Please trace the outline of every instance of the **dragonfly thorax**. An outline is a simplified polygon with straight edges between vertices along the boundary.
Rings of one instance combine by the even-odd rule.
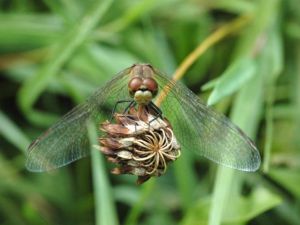
[[[149,77],[144,78],[138,77],[134,77],[129,81],[128,85],[129,93],[132,98],[139,104],[147,105],[156,95],[158,90],[158,87],[157,83],[153,78]]]

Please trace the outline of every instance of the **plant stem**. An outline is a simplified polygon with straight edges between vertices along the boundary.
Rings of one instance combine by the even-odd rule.
[[[105,171],[105,164],[102,156],[97,150],[93,149],[93,145],[97,139],[97,133],[95,127],[91,124],[89,124],[88,129],[89,133],[89,137],[91,145],[92,169],[93,181],[95,197],[95,209],[96,225],[118,225],[117,216],[116,210],[114,204],[114,199],[112,195],[111,188],[107,175]]]
[[[251,18],[249,15],[244,15],[239,17],[231,22],[222,26],[214,32],[209,36],[194,49],[182,62],[178,67],[171,78],[175,81],[177,81],[180,79],[184,76],[186,72],[193,63],[211,47],[229,35],[239,30],[249,22]],[[156,103],[159,106],[167,94],[170,90],[171,89],[164,89],[157,98]]]

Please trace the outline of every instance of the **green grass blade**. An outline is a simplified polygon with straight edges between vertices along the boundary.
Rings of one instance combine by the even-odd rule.
[[[0,14],[0,42],[1,52],[5,51],[20,52],[26,50],[44,46],[49,45],[56,41],[60,38],[63,33],[64,29],[63,24],[61,19],[54,15],[41,14],[23,14],[20,13],[16,14]]]
[[[257,128],[261,109],[262,99],[262,88],[264,72],[262,67],[257,69],[257,75],[246,84],[239,93],[236,103],[234,106],[231,119],[247,134],[253,137]],[[253,52],[257,39],[263,30],[270,25],[270,18],[274,18],[273,13],[277,12],[273,10],[277,3],[272,1],[258,0],[256,7],[256,16],[252,23],[244,33],[244,35],[238,44],[234,57],[235,60],[245,57],[249,57]],[[223,189],[228,190],[232,187],[234,172],[219,166],[218,169],[218,175],[216,179],[213,194],[213,199],[209,219],[209,225],[217,225],[221,224],[222,218],[227,201],[219,202],[218,199],[229,199],[229,192],[224,192]],[[235,196],[239,194],[235,192],[230,194]],[[240,184],[238,188],[241,189]]]
[[[289,192],[295,196],[299,199],[300,199],[300,194],[299,183],[298,183],[300,179],[300,169],[298,168],[275,168],[277,169],[272,169],[269,174],[272,179],[276,180],[276,182],[280,183],[285,189],[289,190]]]
[[[153,193],[153,189],[155,188],[155,183],[156,183],[154,179],[150,179],[152,180],[147,181],[147,183],[143,184],[143,189],[140,195],[140,197],[138,201],[133,207],[130,211],[128,215],[124,224],[127,225],[134,225],[138,224],[138,219],[142,212],[143,212],[143,208],[145,204],[147,199],[150,197],[151,193]]]
[[[256,66],[254,60],[254,59],[247,57],[245,58],[241,58],[232,63],[229,67],[221,76],[217,81],[216,85],[213,90],[208,100],[208,105],[213,105],[224,97],[229,95],[235,92],[236,91],[251,78],[255,74],[256,70]]]
[[[110,186],[104,161],[102,156],[99,151],[92,147],[96,144],[97,136],[97,131],[93,125],[89,124],[89,137],[91,145],[92,168],[94,192],[95,194],[95,202],[96,224],[99,225],[118,225],[117,215],[114,204],[114,199],[112,195],[112,187]]]
[[[126,10],[124,14],[119,17],[118,19],[105,26],[105,30],[106,29],[110,31],[119,31],[125,28],[136,20],[141,16],[145,14],[149,11],[156,5],[158,1],[156,0],[141,0],[143,1],[138,1],[135,5]]]
[[[267,188],[259,186],[252,191],[250,196],[246,197],[241,197],[234,201],[235,207],[229,207],[228,210],[224,216],[224,223],[229,224],[235,224],[244,223],[266,211],[281,204],[283,200],[277,194],[270,192]],[[230,209],[234,209],[233,213],[230,212]]]
[[[246,85],[239,93],[236,104],[234,106],[233,113],[231,119],[245,132],[249,135],[253,137],[259,121],[259,116],[261,108],[262,98],[262,89],[258,89],[262,87],[262,79],[260,76],[256,76],[255,79],[251,79],[251,82]],[[227,204],[228,204],[229,196],[233,195],[237,195],[239,193],[232,192],[233,182],[237,180],[233,179],[236,173],[234,170],[230,169],[220,166],[218,166],[218,170],[214,188],[213,195],[212,203],[209,220],[209,225],[216,225],[221,224],[223,214]],[[251,106],[251,109],[248,109],[247,105]]]
[[[24,152],[30,143],[29,139],[26,137],[24,133],[20,130],[18,126],[11,121],[1,110],[0,112],[0,134],[6,139],[10,142],[20,150]]]
[[[266,174],[269,171],[271,155],[271,151],[273,142],[273,136],[274,130],[273,126],[274,120],[274,106],[276,90],[276,82],[279,75],[282,71],[283,67],[283,53],[282,42],[279,31],[278,32],[279,27],[279,23],[280,22],[276,21],[269,35],[269,39],[268,44],[264,53],[262,57],[265,57],[264,62],[268,63],[268,67],[264,70],[266,70],[266,111],[265,115],[266,123],[266,138],[264,148],[264,153],[263,170]]]
[[[174,171],[176,182],[179,192],[180,200],[182,203],[182,208],[185,210],[193,203],[194,199],[194,195],[195,189],[197,182],[197,176],[193,167],[194,166],[193,155],[186,153],[174,164]],[[188,176],[186,175],[189,174]]]
[[[80,14],[80,10],[79,9],[82,5],[76,4],[78,3],[77,1],[73,1],[71,2],[68,0],[44,0],[45,4],[54,12],[58,15],[59,15],[63,18],[67,24],[73,22],[77,19],[78,19],[78,15]]]
[[[209,221],[209,225],[217,225],[221,224],[221,222],[224,210],[228,202],[230,192],[233,179],[233,176],[235,171],[232,169],[219,166],[217,172],[216,181],[215,181],[211,209],[210,207]]]
[[[42,66],[40,70],[36,74],[26,81],[20,90],[18,98],[19,104],[21,108],[26,115],[29,115],[32,111],[32,106],[39,96],[44,90],[48,84],[59,72],[62,67],[72,55],[78,47],[82,45],[83,43],[88,37],[92,30],[103,16],[108,9],[111,4],[112,4],[113,0],[107,0],[103,1],[99,1],[95,2],[82,18],[79,24],[78,24],[72,29],[60,40],[50,58],[46,64]]]

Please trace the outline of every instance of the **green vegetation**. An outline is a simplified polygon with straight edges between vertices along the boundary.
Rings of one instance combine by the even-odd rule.
[[[263,225],[300,224],[300,219],[300,15],[300,0],[162,0],[98,0],[94,1],[64,0],[2,0],[0,16],[0,223],[4,225],[76,224],[127,225],[161,225],[248,224]],[[262,165],[259,171],[254,173],[244,173],[223,167],[183,149],[183,156],[169,167],[166,175],[151,180],[140,186],[135,185],[135,176],[116,176],[109,173],[111,165],[97,152],[93,151],[91,156],[49,173],[30,173],[25,168],[25,152],[29,143],[75,105],[81,102],[118,72],[136,62],[146,62],[183,82],[217,110],[226,114],[256,142],[262,155]],[[96,142],[95,129],[92,124],[89,128],[90,142]]]

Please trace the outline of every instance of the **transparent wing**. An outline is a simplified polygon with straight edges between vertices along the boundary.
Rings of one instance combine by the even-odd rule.
[[[119,99],[129,99],[127,87],[129,67],[120,73],[103,87],[99,89],[89,98],[83,103],[72,110],[50,128],[33,142],[32,142],[27,151],[27,157],[26,166],[28,170],[38,172],[51,170],[63,166],[72,162],[89,154],[89,144],[87,132],[87,122],[91,120],[98,126],[100,120],[104,120],[106,116],[111,113],[112,106]]]
[[[156,72],[155,78],[166,96],[160,106],[163,113],[171,123],[174,129],[174,132],[178,139],[185,149],[191,150],[215,162],[228,167],[244,171],[254,171],[258,169],[260,165],[260,156],[258,150],[250,139],[236,126],[227,118],[223,115],[214,111],[208,107],[191,91],[186,87],[180,83],[176,83],[157,71]]]

